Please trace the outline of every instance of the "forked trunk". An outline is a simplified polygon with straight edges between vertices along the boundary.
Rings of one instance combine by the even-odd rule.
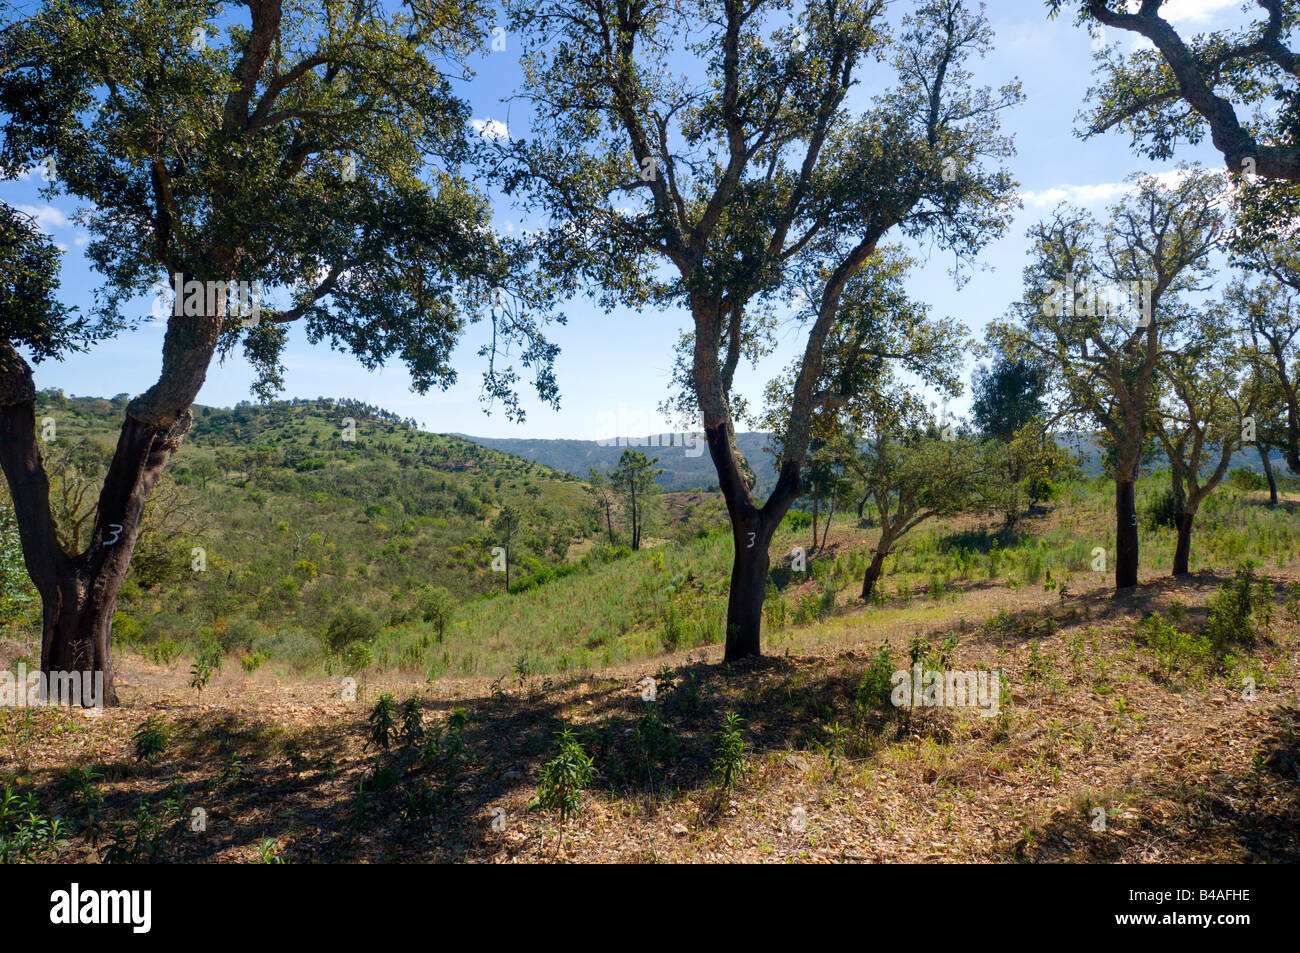
[[[1194,513],[1183,512],[1174,514],[1174,519],[1177,537],[1172,573],[1175,577],[1189,574],[1189,566],[1190,546],[1194,517]]]
[[[749,490],[733,453],[725,422],[715,427],[705,427],[705,434],[726,503],[733,532],[734,554],[727,614],[724,662],[761,655],[761,626],[770,563],[769,548],[771,540],[784,515],[798,496],[800,481],[800,465],[788,461],[783,464],[773,493],[761,509],[753,505]]]
[[[882,573],[885,554],[878,551],[873,554],[872,560],[864,574],[863,584],[860,598],[864,601],[869,601],[875,586]]]
[[[68,555],[59,543],[48,505],[48,486],[35,439],[33,404],[25,402],[0,407],[0,459],[13,499],[27,570],[42,600],[41,669],[49,685],[71,678],[84,685],[102,684],[100,696],[72,699],[81,705],[117,704],[111,659],[110,635],[115,605],[138,538],[145,500],[191,423],[188,411],[168,428],[149,425],[127,416],[101,492],[88,548],[80,554]]]
[[[1139,553],[1137,515],[1135,505],[1135,483],[1131,480],[1117,480],[1115,501],[1116,521],[1116,558],[1115,583],[1117,591],[1137,586]]]
[[[78,675],[89,685],[100,675],[103,705],[116,703],[110,648],[111,625],[117,598],[138,539],[146,499],[192,424],[191,405],[203,383],[221,333],[226,306],[225,284],[218,282],[210,311],[203,317],[181,317],[173,313],[163,343],[163,363],[158,382],[130,403],[98,499],[88,547],[84,552],[69,555],[61,545],[49,498],[50,489],[35,431],[35,385],[30,368],[11,343],[0,337],[0,464],[13,502],[26,569],[43,603],[41,663],[45,677]]]

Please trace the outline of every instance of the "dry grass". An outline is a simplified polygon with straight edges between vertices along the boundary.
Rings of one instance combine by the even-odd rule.
[[[79,828],[81,815],[60,781],[70,765],[100,767],[107,840],[143,797],[158,805],[169,783],[183,784],[184,819],[206,810],[207,831],[180,830],[164,839],[164,860],[248,862],[275,852],[288,861],[961,861],[1239,862],[1300,860],[1300,755],[1295,657],[1299,634],[1278,606],[1273,635],[1248,656],[1259,688],[1247,701],[1235,676],[1167,677],[1135,632],[1142,615],[1180,601],[1194,630],[1200,607],[1224,579],[1206,572],[1183,583],[1152,577],[1130,600],[1114,601],[1102,580],[1068,593],[972,587],[941,604],[880,611],[849,610],[827,621],[781,632],[768,659],[724,669],[716,647],[572,678],[444,679],[431,684],[390,675],[364,684],[360,701],[344,702],[336,680],[301,681],[265,671],[249,677],[228,666],[197,701],[184,673],[126,659],[121,674],[124,707],[102,712],[0,711],[0,775]],[[428,817],[404,818],[403,803],[421,775],[375,792],[371,751],[364,750],[366,713],[383,692],[421,697],[429,726],[459,707],[467,714],[465,767]],[[872,653],[887,639],[899,651],[919,630],[932,642],[955,635],[951,667],[1002,669],[1010,697],[996,718],[971,709],[929,709],[910,715],[858,708],[857,690]],[[562,726],[574,728],[597,767],[578,817],[567,822],[528,807]],[[734,710],[745,722],[749,771],[730,791],[718,791],[710,771],[724,714]],[[130,738],[150,714],[172,726],[167,753],[153,769],[135,763]],[[655,712],[673,749],[649,772],[636,730],[648,708]],[[96,861],[104,846],[79,833],[60,854],[64,860]],[[657,699],[649,705],[640,698],[645,676],[656,678]],[[303,753],[295,771],[284,751],[290,741]],[[1269,572],[1279,592],[1295,573]],[[1097,807],[1105,809],[1105,830],[1093,830]],[[230,778],[232,757],[242,766],[238,780]]]

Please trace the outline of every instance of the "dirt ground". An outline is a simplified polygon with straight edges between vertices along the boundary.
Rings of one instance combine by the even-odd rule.
[[[1195,678],[1163,666],[1137,629],[1144,614],[1182,603],[1188,630],[1198,628],[1204,602],[1227,578],[1208,572],[1181,582],[1152,576],[1131,599],[1114,600],[1103,580],[1068,592],[974,586],[914,611],[846,608],[832,620],[780,633],[773,656],[724,668],[719,646],[580,677],[437,680],[372,677],[359,685],[353,701],[339,678],[301,679],[266,669],[250,675],[229,664],[198,697],[183,662],[164,669],[128,655],[119,660],[121,707],[100,711],[0,710],[0,777],[63,821],[69,833],[56,856],[73,862],[113,859],[111,844],[136,844],[136,859],[196,862],[548,861],[1189,862],[1295,861],[1300,858],[1300,748],[1295,661],[1300,632],[1281,607],[1294,572],[1267,572],[1278,596],[1272,632],[1242,656],[1238,675]],[[874,712],[858,704],[859,686],[877,648],[888,639],[898,663],[918,632],[935,648],[949,638],[950,668],[1001,670],[1005,693],[995,716],[970,707]],[[367,716],[382,694],[417,699],[427,732],[438,732],[457,709],[465,715],[459,754],[422,764],[367,744]],[[535,805],[542,766],[557,754],[557,733],[571,727],[595,767],[569,819]],[[743,723],[743,769],[735,783],[722,788],[714,772],[725,715],[734,711]],[[152,763],[135,759],[133,735],[153,716],[167,731],[164,752]],[[102,803],[92,809],[67,772],[74,765],[94,769]]]

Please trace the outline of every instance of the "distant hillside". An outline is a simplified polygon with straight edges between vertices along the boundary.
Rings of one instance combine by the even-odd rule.
[[[1103,473],[1103,451],[1100,438],[1078,435],[1060,441],[1061,445],[1078,457],[1082,471],[1091,477]],[[1252,446],[1234,454],[1230,461],[1229,472],[1240,467],[1262,473],[1262,464],[1257,450]],[[1150,457],[1143,461],[1142,471],[1146,474],[1168,469],[1168,463],[1162,448],[1156,445]],[[1276,476],[1281,477],[1287,470],[1281,451],[1275,451],[1269,455]],[[1217,461],[1214,454],[1207,454],[1207,469],[1212,470]]]
[[[351,625],[353,634],[421,618],[432,589],[445,587],[457,603],[503,590],[504,574],[492,568],[492,548],[503,541],[492,522],[506,504],[518,511],[520,523],[510,541],[511,588],[570,566],[591,547],[598,528],[583,483],[575,477],[458,437],[425,433],[387,411],[358,402],[317,399],[221,408],[195,406],[193,429],[150,499],[144,535],[123,588],[114,633],[117,640],[161,647],[213,637],[231,649],[260,649],[289,660],[313,653],[331,626]],[[128,398],[74,398],[49,390],[38,398],[37,420],[52,421],[54,438],[41,446],[52,481],[52,501],[69,549],[80,549]]]
[[[627,446],[605,446],[596,441],[561,439],[490,438],[456,434],[466,440],[585,479],[590,468],[609,470]],[[694,489],[717,490],[716,472],[706,450],[681,445],[681,435],[664,434],[645,438],[641,445],[631,444],[657,460],[664,472],[658,481],[665,490],[676,491]],[[751,432],[737,434],[737,445],[755,471],[758,479],[756,495],[764,496],[774,485],[776,474],[770,454],[764,449],[768,438],[766,433]],[[1102,472],[1102,451],[1099,440],[1085,435],[1061,439],[1062,446],[1079,457],[1083,473],[1094,476]],[[1251,448],[1234,455],[1229,469],[1241,467],[1257,471],[1262,469],[1258,452]],[[1168,468],[1163,453],[1158,447],[1142,468],[1148,473]],[[1286,467],[1278,452],[1271,457],[1276,473]]]
[[[585,478],[590,468],[607,470],[615,464],[627,445],[607,446],[595,441],[564,439],[487,438],[457,434],[473,442],[580,477]],[[662,434],[648,437],[638,445],[633,437],[632,446],[659,460],[657,465],[665,471],[658,481],[665,490],[709,489],[717,486],[716,471],[704,445],[681,446],[682,435]],[[755,471],[757,478],[757,494],[763,495],[774,485],[776,476],[771,457],[764,449],[768,434],[752,432],[737,434],[737,445]]]

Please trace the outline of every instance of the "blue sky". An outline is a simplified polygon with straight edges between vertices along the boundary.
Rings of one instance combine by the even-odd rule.
[[[1130,173],[1168,171],[1130,152],[1126,135],[1115,133],[1085,141],[1072,134],[1092,78],[1091,39],[1066,16],[1049,22],[1042,0],[992,2],[988,13],[996,35],[994,52],[974,67],[978,81],[996,86],[1015,76],[1022,80],[1025,102],[1003,115],[1003,131],[1013,137],[1018,151],[1009,164],[1025,203],[1004,238],[987,247],[969,281],[958,290],[949,277],[950,259],[938,250],[913,273],[908,288],[914,296],[971,327],[977,339],[1018,294],[1026,250],[1025,229],[1063,199],[1099,210],[1117,198]],[[311,347],[297,330],[286,353],[286,397],[350,397],[385,407],[432,430],[498,437],[597,439],[610,436],[611,420],[633,421],[632,431],[668,429],[655,410],[669,389],[674,343],[689,320],[684,312],[620,310],[607,314],[591,301],[572,302],[567,326],[552,327],[551,337],[562,348],[557,364],[562,406],[556,412],[526,393],[527,422],[513,425],[499,411],[487,416],[479,398],[481,336],[471,329],[455,354],[460,381],[447,391],[416,396],[401,365],[371,373],[325,346]],[[145,323],[141,328],[60,363],[46,362],[35,369],[38,387],[58,387],[70,394],[104,396],[142,390],[157,374],[163,330],[161,323]],[[81,255],[88,235],[72,221],[77,202],[69,196],[41,199],[39,171],[18,182],[0,183],[0,197],[35,214],[42,227],[65,249],[62,298],[85,307],[98,280]],[[507,35],[505,52],[484,52],[473,80],[461,88],[478,119],[509,120],[512,135],[527,133],[526,108],[500,102],[519,84],[518,45]],[[1180,29],[1196,32],[1240,21],[1239,0],[1173,0],[1164,10]],[[198,402],[225,407],[250,398],[251,370],[234,358],[212,368]],[[783,330],[780,351],[757,368],[743,368],[737,375],[737,389],[759,403],[764,384],[800,350],[800,329],[792,325]],[[1182,148],[1179,159],[1220,167],[1219,154],[1205,146]],[[505,232],[527,224],[508,206],[497,208],[497,227]],[[1136,42],[1131,35],[1112,33],[1105,38],[1127,50]],[[952,405],[959,414],[968,403],[969,392]],[[140,314],[148,314],[152,302],[140,300]]]

